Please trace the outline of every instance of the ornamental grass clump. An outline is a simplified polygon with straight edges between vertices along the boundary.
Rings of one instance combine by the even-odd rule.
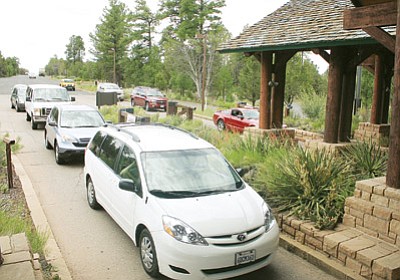
[[[375,144],[371,141],[368,142],[357,142],[347,146],[342,152],[345,159],[347,161],[352,165],[353,173],[356,177],[356,181],[361,180],[383,176],[385,176],[387,169],[388,152],[382,150],[380,146]]]
[[[332,229],[337,223],[342,218],[345,198],[353,192],[354,188],[354,180],[351,171],[350,164],[345,162],[342,158],[324,150],[304,150],[298,147],[290,149],[281,149],[269,154],[268,160],[261,166],[258,175],[257,181],[264,183],[269,201],[280,211],[284,211],[301,219],[314,221],[316,227],[322,229]]]

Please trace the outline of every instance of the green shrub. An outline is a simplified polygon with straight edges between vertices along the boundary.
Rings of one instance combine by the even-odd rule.
[[[351,170],[350,165],[340,158],[322,150],[309,151],[298,147],[293,147],[289,149],[277,149],[269,154],[264,164],[260,165],[256,179],[259,187],[264,184],[269,200],[280,211],[289,211],[289,213],[303,219],[308,219],[314,222],[316,227],[322,229],[329,228],[333,228],[343,215],[344,201],[346,197],[352,193],[354,186],[354,182]]]
[[[345,159],[351,164],[352,168],[352,173],[356,176],[356,180],[361,180],[383,176],[385,176],[386,171],[387,167],[388,154],[380,148],[380,146],[373,143],[370,141],[368,142],[357,142],[347,146],[342,152]]]

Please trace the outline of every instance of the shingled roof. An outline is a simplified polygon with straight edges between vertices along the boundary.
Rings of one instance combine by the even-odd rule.
[[[354,7],[353,3],[349,0],[292,0],[287,3],[255,24],[243,31],[238,37],[234,38],[220,46],[219,51],[223,53],[236,52],[270,51],[287,50],[309,50],[313,48],[325,48],[348,45],[374,44],[378,43],[362,30],[343,30],[343,11]],[[395,28],[389,28],[386,30],[395,32]]]

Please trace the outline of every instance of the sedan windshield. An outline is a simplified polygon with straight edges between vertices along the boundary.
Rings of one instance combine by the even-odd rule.
[[[219,193],[236,191],[244,187],[241,179],[233,169],[218,151],[210,148],[211,149],[167,151],[142,153],[142,159],[144,172],[147,185],[149,190],[153,195],[166,198],[174,198],[191,197],[209,195]]]
[[[148,90],[147,94],[148,96],[163,97],[163,94],[159,91],[155,89],[152,89]]]
[[[119,89],[118,85],[114,84],[105,84],[104,88],[109,89]]]
[[[259,119],[259,112],[256,110],[242,110],[245,118],[248,119]]]
[[[73,128],[94,127],[98,127],[104,124],[103,118],[101,116],[97,111],[80,111],[66,110],[62,112],[60,122],[60,126],[62,127]]]

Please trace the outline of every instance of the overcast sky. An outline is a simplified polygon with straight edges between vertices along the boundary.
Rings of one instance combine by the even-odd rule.
[[[16,57],[20,59],[20,66],[34,72],[45,66],[54,55],[65,58],[65,50],[71,35],[79,35],[84,39],[87,56],[90,47],[89,34],[94,32],[96,24],[100,23],[103,10],[108,4],[108,0],[22,0],[1,0],[0,5],[0,50],[5,57]],[[222,22],[233,35],[237,37],[246,24],[252,25],[287,2],[289,0],[225,0],[226,6],[222,11]],[[147,0],[149,7],[156,11],[158,5],[158,0]],[[129,9],[134,10],[134,0],[120,0],[128,5]]]

